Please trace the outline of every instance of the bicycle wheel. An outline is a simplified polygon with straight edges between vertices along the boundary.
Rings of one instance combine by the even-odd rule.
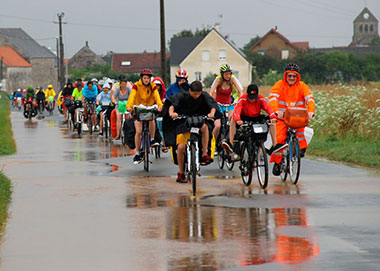
[[[90,135],[92,135],[93,129],[92,125],[93,127],[92,118],[92,114],[88,114],[87,117],[88,121],[87,122]]]
[[[105,136],[105,138],[108,138],[108,120],[105,114],[103,117],[104,126],[103,128],[103,132]]]
[[[77,128],[78,136],[80,137],[81,136],[82,128],[82,124],[81,123],[77,123]]]
[[[297,184],[299,178],[301,162],[300,154],[300,150],[298,138],[295,136],[292,138],[290,142],[289,151],[289,174],[290,180],[294,183],[292,184]]]
[[[281,172],[280,177],[282,181],[286,181],[288,175],[289,167],[289,149],[287,148],[283,150],[283,155],[281,163]]]
[[[225,154],[224,149],[221,149],[218,153],[218,165],[220,169],[223,169],[225,160]]]
[[[231,171],[232,170],[234,166],[234,162],[229,160],[230,159],[226,159],[226,166],[229,171]],[[225,153],[225,157],[229,154]]]
[[[252,162],[249,160],[251,160],[249,156],[249,148],[248,150],[249,145],[248,145],[244,142],[242,142],[240,148],[240,166],[241,176],[244,184],[248,186],[251,184],[252,178]]]
[[[149,134],[148,132],[144,132],[143,138],[143,142],[144,160],[144,170],[148,172],[149,170],[149,151],[150,145],[149,138]]]
[[[257,148],[256,151],[256,155],[255,160],[256,164],[255,165],[259,183],[262,188],[266,188],[268,184],[268,163],[266,151],[264,146],[262,142]]]
[[[191,165],[190,170],[193,194],[194,197],[196,194],[196,177],[197,173],[196,160],[196,154],[197,156],[195,145],[193,144],[190,145],[191,151],[190,149],[191,161]]]

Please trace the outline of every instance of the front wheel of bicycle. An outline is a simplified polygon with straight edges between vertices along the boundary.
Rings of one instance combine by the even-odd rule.
[[[299,178],[301,163],[299,142],[297,137],[292,137],[292,140],[290,141],[289,152],[289,174],[290,180],[294,183],[292,184],[297,184]]]
[[[257,147],[256,151],[256,155],[255,160],[256,165],[255,165],[259,183],[261,187],[265,189],[267,187],[268,183],[268,163],[266,151],[263,143],[262,143]]]
[[[149,137],[149,133],[145,132],[143,136],[143,140],[144,160],[144,170],[148,172],[149,170],[149,150],[150,146]]]
[[[289,151],[287,147],[283,152],[283,155],[281,163],[281,172],[280,177],[282,181],[286,181],[288,175],[289,167]]]
[[[248,186],[251,184],[252,178],[252,162],[250,162],[249,152],[248,147],[245,142],[243,142],[240,147],[240,166],[241,176],[244,184]]]
[[[190,148],[191,148],[190,152],[191,158],[190,172],[192,185],[192,192],[194,197],[196,194],[196,179],[197,173],[196,158],[197,152],[196,154],[196,149],[194,144],[191,144]]]
[[[218,154],[218,165],[220,169],[223,169],[225,160],[225,153],[224,149],[223,149],[219,151]]]
[[[88,122],[88,127],[90,135],[92,135],[93,130],[92,115],[93,114],[88,114],[88,120],[87,124]]]

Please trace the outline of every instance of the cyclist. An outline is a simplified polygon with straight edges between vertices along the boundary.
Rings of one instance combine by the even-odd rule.
[[[82,83],[78,83],[72,94],[73,98],[72,99],[76,101],[80,101],[77,106],[74,102],[69,108],[69,113],[71,113],[72,117],[72,119],[74,120],[75,124],[78,120],[75,119],[76,115],[75,113],[77,109],[78,108],[82,107],[82,101],[84,98],[83,93],[82,95],[83,85]]]
[[[48,85],[48,87],[45,93],[47,103],[48,101],[49,103],[49,97],[53,97],[53,99],[55,98],[56,94],[54,90],[52,85],[50,85],[52,84]],[[53,110],[55,106],[55,101],[53,101]]]
[[[315,107],[314,99],[312,93],[307,85],[301,81],[301,78],[298,65],[294,63],[290,63],[285,68],[283,79],[275,83],[270,92],[269,99],[269,104],[278,116],[279,120],[276,124],[276,139],[277,143],[285,146],[285,142],[287,135],[287,126],[283,120],[285,111],[287,107],[307,108],[308,114],[308,119],[310,120],[314,117]],[[281,168],[280,164],[282,159],[282,151],[272,152],[270,161],[275,163],[273,167],[273,175],[278,176],[281,172]],[[301,157],[303,157],[308,146],[304,134],[304,128],[297,129],[297,136],[299,140],[301,152],[300,151]]]
[[[220,67],[220,75],[216,77],[211,87],[210,92],[212,97],[218,102],[222,104],[230,104],[234,100],[233,93],[236,89],[238,97],[236,98],[243,96],[243,89],[240,83],[236,77],[232,73],[231,65],[225,64]],[[215,126],[213,132],[215,139],[217,139],[220,131],[221,125],[221,120],[216,118],[215,122]],[[228,118],[231,119],[233,112],[233,105],[230,105],[228,109]],[[222,113],[227,109],[224,107],[220,107],[220,110]]]
[[[107,82],[102,86],[103,91],[97,96],[96,100],[96,104],[101,106],[100,113],[100,118],[99,128],[100,132],[99,135],[102,136],[103,134],[103,128],[104,114],[101,113],[102,112],[108,109],[109,105],[111,102],[111,98],[109,90],[110,90],[110,86]]]
[[[156,104],[158,105],[158,111],[161,111],[163,105],[158,92],[157,87],[154,83],[151,82],[152,75],[152,71],[149,69],[143,69],[140,73],[140,80],[133,85],[131,93],[126,107],[129,112],[133,112],[133,106],[143,104],[141,105],[150,106]],[[137,164],[141,162],[143,157],[140,153],[141,142],[142,126],[142,122],[135,120],[134,124],[135,124],[136,133],[135,136],[136,154],[133,160],[134,164]],[[160,144],[154,140],[155,134],[155,120],[149,122],[149,130],[151,138],[151,146],[156,146]]]
[[[99,94],[102,90],[102,87],[97,83],[99,82],[97,78],[93,78],[92,77],[91,82],[93,82],[93,85],[97,87],[98,91]]]
[[[88,101],[96,102],[96,97],[98,94],[98,88],[94,85],[92,81],[88,81],[86,85],[84,87],[82,93],[85,99],[85,102]],[[87,119],[87,107],[85,103],[84,108],[84,112],[83,115],[86,123]],[[93,117],[95,118],[95,114]],[[95,123],[95,121],[92,122]]]
[[[123,101],[127,102],[131,92],[131,88],[127,86],[127,81],[125,77],[120,75],[119,80],[119,87],[117,87],[115,91],[111,94],[111,99],[114,104],[117,105],[119,101]],[[117,106],[115,109],[117,118],[116,127],[116,138],[114,139],[119,140],[120,138],[120,132],[121,126],[122,114],[119,110]]]
[[[26,102],[29,100],[29,97],[32,101],[32,109],[34,109],[36,105],[35,94],[33,87],[34,86],[29,86],[25,94]]]
[[[180,92],[187,91],[188,87],[188,75],[187,71],[183,69],[179,69],[176,73],[175,75],[176,79],[176,82],[170,85],[166,91],[165,99],[166,97],[166,99],[171,96],[175,94]],[[181,84],[186,84],[185,86]]]
[[[71,81],[68,81],[65,87],[63,88],[61,96],[63,97],[63,101],[62,106],[64,113],[65,119],[64,123],[67,123],[68,119],[67,113],[67,109],[70,107],[72,100],[72,94],[74,90],[73,85]]]
[[[199,81],[193,81],[188,92],[184,92],[171,96],[169,100],[172,104],[169,108],[169,116],[173,119],[181,115],[193,116],[194,115],[206,115],[213,119],[218,107],[217,103],[212,99],[208,93],[202,91],[202,83]],[[184,173],[184,155],[186,148],[187,141],[190,137],[190,132],[183,121],[176,126],[176,130],[177,138],[176,136],[177,152],[177,158],[179,170],[176,181],[180,183],[185,183],[186,179]],[[205,122],[200,130],[202,135],[202,150],[201,161],[205,163],[210,163],[211,159],[207,152],[208,148],[209,134],[208,126]]]
[[[156,76],[158,77],[153,78],[152,82],[157,85],[159,94],[162,101],[164,104],[166,97],[166,90],[165,85],[162,79],[163,78]],[[163,139],[162,121],[162,118],[161,119],[161,120],[157,119],[156,118],[156,123],[162,139]],[[164,140],[163,143],[162,151],[166,153],[168,152],[168,148],[165,145]],[[162,111],[159,116],[160,117],[162,117],[162,113]]]
[[[36,92],[36,97],[37,103],[39,106],[39,101],[43,102],[42,103],[42,106],[41,111],[43,111],[44,110],[46,97],[45,90],[44,91],[43,86],[40,86]]]
[[[259,92],[258,86],[254,84],[250,84],[247,89],[247,93],[243,94],[240,98],[233,112],[233,117],[230,124],[229,137],[229,141],[223,141],[222,144],[223,147],[228,153],[233,154],[233,142],[236,132],[236,125],[241,126],[243,123],[243,121],[254,121],[261,122],[265,120],[265,116],[260,114],[261,110],[266,111],[271,120],[271,123],[276,123],[276,116],[274,112],[268,104],[263,96]],[[270,128],[270,132],[272,137],[273,145],[275,145],[275,126],[271,124]],[[231,155],[234,159],[234,160],[238,159],[238,155]]]

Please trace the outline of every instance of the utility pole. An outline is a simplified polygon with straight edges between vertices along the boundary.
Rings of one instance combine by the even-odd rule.
[[[165,21],[164,4],[164,0],[160,0],[160,20],[161,46],[161,76],[165,84],[167,83],[166,78],[166,48],[165,29]]]
[[[63,25],[62,19],[64,16],[64,12],[57,14],[58,18],[59,30],[59,86],[60,90],[63,89],[63,88],[65,84],[65,78],[64,59],[64,49],[62,33],[62,23]]]

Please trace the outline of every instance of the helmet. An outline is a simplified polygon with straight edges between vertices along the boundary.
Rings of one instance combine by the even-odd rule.
[[[92,82],[97,83],[98,81],[98,79],[94,78],[91,79]]]
[[[143,69],[142,71],[141,69],[140,76],[146,75],[152,77],[153,75],[151,70],[149,69]]]
[[[231,72],[232,70],[230,65],[226,64],[222,65],[220,68],[220,72],[222,73],[227,72]]]
[[[43,86],[39,86],[39,89],[43,89]]]
[[[293,63],[289,63],[285,68],[285,71],[294,71],[298,73],[299,73],[299,66],[297,64]]]
[[[180,69],[176,72],[175,76],[178,78],[183,78],[187,79],[188,78],[188,74],[186,70],[182,69]]]
[[[157,85],[161,85],[162,84],[161,81],[157,80],[154,80],[153,83]]]
[[[18,90],[17,88],[17,92],[21,92],[21,91],[20,87]]]
[[[112,84],[113,84],[113,83],[112,79],[108,78],[106,81],[107,83]]]

